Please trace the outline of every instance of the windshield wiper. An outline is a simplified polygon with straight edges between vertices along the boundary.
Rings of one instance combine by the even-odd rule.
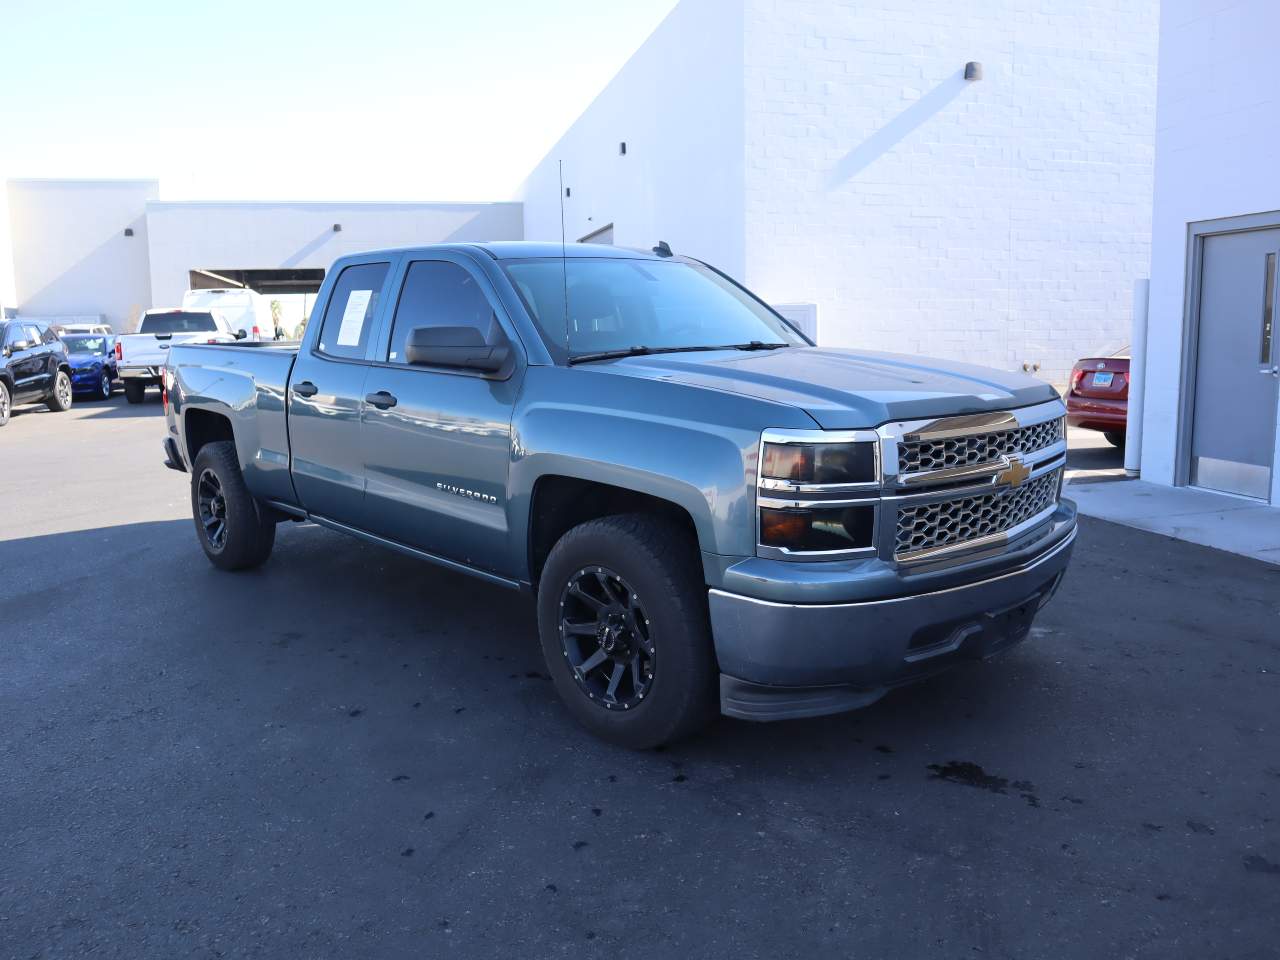
[[[581,363],[648,355],[670,353],[730,350],[769,350],[789,346],[785,343],[767,343],[759,341],[752,341],[745,344],[683,346],[660,347],[634,346],[624,349],[575,355],[568,358],[567,363],[573,365]]]
[[[750,341],[749,343],[743,344],[738,344],[717,348],[715,349],[732,349],[748,351],[761,350],[771,350],[791,346],[786,343],[779,343],[756,341]]]

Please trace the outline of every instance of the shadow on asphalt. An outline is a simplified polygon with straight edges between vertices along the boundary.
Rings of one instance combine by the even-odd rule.
[[[847,715],[765,726],[721,719],[703,736],[661,751],[632,753],[595,741],[570,722],[544,672],[529,598],[308,525],[282,524],[274,556],[261,570],[231,575],[210,567],[186,519],[0,541],[6,643],[0,645],[0,839],[10,891],[6,935],[22,955],[91,952],[171,955],[251,946],[266,955],[379,956],[453,950],[547,956],[579,946],[624,955],[929,955],[941,942],[947,955],[1053,956],[1173,956],[1150,946],[1175,942],[1186,956],[1247,953],[1275,931],[1266,905],[1280,871],[1275,716],[1280,576],[1260,563],[1085,519],[1071,569],[1025,645],[988,664],[970,664]]]
[[[1122,448],[1116,448],[1105,442],[1101,445],[1083,446],[1073,446],[1068,449],[1067,470],[1124,470],[1124,452]]]
[[[78,419],[131,419],[163,416],[163,408],[160,395],[154,392],[148,393],[144,402],[140,404],[129,404],[123,395],[117,391],[109,401],[81,397],[75,398],[70,412],[78,415]],[[11,409],[11,422],[24,418],[48,415],[60,416],[43,404],[25,404]]]

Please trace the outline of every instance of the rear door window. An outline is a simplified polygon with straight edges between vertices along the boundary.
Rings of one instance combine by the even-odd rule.
[[[379,298],[390,265],[382,262],[352,265],[343,269],[332,290],[325,311],[318,346],[319,353],[345,359],[365,359]]]
[[[409,266],[396,309],[386,360],[392,363],[405,363],[404,347],[411,330],[422,327],[467,326],[477,329],[488,343],[492,343],[496,334],[497,322],[494,310],[475,277],[463,267],[450,261],[416,261]]]

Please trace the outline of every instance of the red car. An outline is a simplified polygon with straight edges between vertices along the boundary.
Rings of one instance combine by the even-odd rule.
[[[1123,448],[1126,433],[1130,359],[1126,356],[1101,358],[1087,358],[1080,360],[1074,365],[1066,400],[1068,425],[1101,431],[1112,446]]]

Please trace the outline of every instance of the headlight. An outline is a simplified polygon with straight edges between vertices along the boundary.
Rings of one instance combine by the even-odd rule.
[[[757,491],[759,555],[776,559],[816,560],[874,555],[880,496],[879,434],[873,430],[771,430],[762,430]]]
[[[873,546],[874,516],[874,505],[863,505],[826,508],[760,508],[760,532],[762,545],[796,552],[825,551],[839,551],[866,548]]]
[[[761,477],[803,484],[839,484],[873,482],[877,479],[875,464],[875,444],[870,442],[824,443],[788,443],[764,442],[762,452]]]

